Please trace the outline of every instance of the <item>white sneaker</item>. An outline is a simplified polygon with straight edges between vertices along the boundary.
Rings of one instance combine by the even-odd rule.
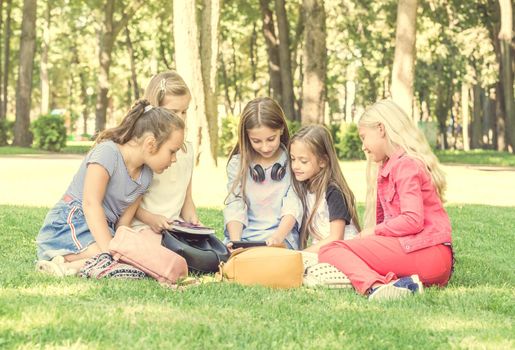
[[[340,288],[352,288],[352,284],[345,274],[332,265],[325,263],[319,263],[307,268],[303,280],[303,285],[307,287],[323,287],[335,289]]]
[[[304,269],[305,270],[310,267],[314,265],[318,264],[318,254],[313,252],[311,252],[301,251],[303,261]]]
[[[399,279],[372,289],[368,297],[369,300],[390,300],[402,298],[411,295],[418,293],[423,293],[423,286],[418,276],[419,275],[411,275],[413,276],[403,277]]]
[[[66,263],[63,256],[55,256],[51,261],[45,260],[40,260],[36,262],[36,271],[58,277],[62,277],[69,276],[77,274],[77,270],[73,268],[66,267]]]

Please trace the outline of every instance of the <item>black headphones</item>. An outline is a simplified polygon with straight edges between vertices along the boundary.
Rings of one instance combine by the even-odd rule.
[[[281,181],[286,174],[288,158],[287,156],[283,164],[277,163],[272,166],[271,175],[271,179],[275,181]],[[253,166],[250,164],[249,169],[250,175],[254,182],[260,183],[264,182],[266,177],[265,174],[265,169],[261,165],[257,164]],[[286,152],[285,148],[281,143],[281,148]]]

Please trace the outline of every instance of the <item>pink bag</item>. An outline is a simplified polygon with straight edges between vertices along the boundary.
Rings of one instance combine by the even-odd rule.
[[[128,227],[122,226],[117,229],[114,237],[109,244],[109,250],[114,259],[129,264],[138,268],[161,283],[174,284],[180,277],[187,277],[188,273],[188,269],[186,261],[184,258],[161,245],[162,236],[149,229],[145,229],[140,231],[136,231]]]

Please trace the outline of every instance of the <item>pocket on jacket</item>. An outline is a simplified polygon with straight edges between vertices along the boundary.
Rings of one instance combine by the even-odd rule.
[[[389,186],[385,189],[384,194],[385,200],[388,202],[392,202],[395,196],[396,192],[394,185],[390,185],[392,186]]]

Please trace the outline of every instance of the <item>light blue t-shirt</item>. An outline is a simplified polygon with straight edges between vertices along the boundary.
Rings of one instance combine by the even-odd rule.
[[[239,194],[242,188],[239,184],[235,189],[235,193],[229,193],[224,211],[224,234],[228,239],[227,223],[231,221],[237,221],[242,223],[244,227],[241,240],[250,241],[263,241],[271,237],[278,227],[282,217],[289,214],[296,218],[297,223],[292,230],[286,237],[286,241],[294,249],[298,249],[299,229],[302,218],[302,205],[291,184],[291,175],[288,163],[288,155],[284,150],[276,163],[286,164],[286,174],[280,182],[271,179],[272,166],[264,170],[266,174],[264,182],[258,183],[252,180],[249,171],[246,171],[246,187],[245,192],[247,199],[247,204]],[[228,183],[227,188],[230,192],[239,170],[241,157],[238,153],[230,159],[227,168]]]
[[[66,194],[78,200],[82,203],[84,182],[87,168],[87,165],[94,163],[103,166],[107,171],[110,178],[106,190],[102,205],[109,223],[116,224],[120,217],[129,206],[136,201],[137,198],[146,192],[152,180],[153,174],[152,170],[144,164],[138,180],[134,180],[130,177],[122,155],[116,143],[112,141],[104,141],[95,146],[86,156],[79,169],[68,188]]]

